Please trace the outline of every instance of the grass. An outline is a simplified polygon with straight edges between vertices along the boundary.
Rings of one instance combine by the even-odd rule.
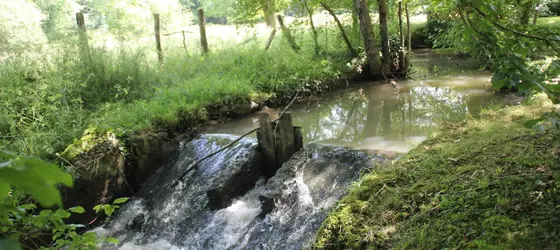
[[[242,42],[222,43],[215,41],[209,56],[202,56],[190,46],[188,55],[181,47],[166,46],[164,64],[160,66],[151,47],[131,47],[125,46],[93,49],[90,57],[84,59],[72,41],[58,46],[53,46],[37,55],[14,57],[0,61],[0,99],[3,104],[0,108],[0,148],[46,158],[62,151],[75,140],[74,146],[84,144],[79,139],[86,130],[85,138],[89,138],[92,130],[101,135],[110,132],[123,136],[144,130],[176,129],[184,131],[211,117],[225,116],[247,108],[251,101],[261,104],[281,103],[290,98],[296,91],[315,92],[329,89],[347,70],[346,62],[350,60],[340,44],[339,36],[331,35],[330,39],[325,39],[326,34],[337,34],[332,30],[320,33],[322,47],[329,48],[328,53],[319,56],[314,54],[310,33],[294,30],[303,49],[299,52],[293,52],[278,33],[270,51],[264,51],[263,36],[249,39],[235,38]],[[71,149],[72,155],[76,155],[76,150]],[[234,29],[229,26],[223,29]]]
[[[558,17],[543,17],[538,19],[537,21],[537,25],[541,27],[546,27],[560,30],[560,16],[556,16]]]
[[[470,119],[462,124],[450,124],[436,137],[422,144],[392,166],[372,171],[353,185],[348,195],[339,202],[338,206],[327,218],[318,233],[315,248],[320,249],[460,249],[466,248],[487,249],[555,249],[560,247],[560,231],[557,226],[560,222],[560,212],[558,200],[560,196],[560,133],[556,130],[540,132],[524,127],[524,122],[554,109],[550,102],[541,97],[526,105],[497,110],[487,110],[477,119]]]

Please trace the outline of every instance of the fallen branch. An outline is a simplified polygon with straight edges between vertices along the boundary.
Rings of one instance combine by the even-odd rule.
[[[196,168],[199,164],[205,160],[206,160],[232,146],[236,143],[243,139],[245,137],[257,131],[260,127],[251,130],[240,136],[236,139],[218,150],[215,151],[196,161],[190,165],[177,180],[173,185],[175,185],[183,179],[184,179],[186,175]],[[297,98],[299,94],[299,90],[295,96],[292,100],[284,109],[280,114],[277,119],[276,119],[272,121],[273,123],[279,121],[280,119],[285,113],[290,106],[294,103]]]

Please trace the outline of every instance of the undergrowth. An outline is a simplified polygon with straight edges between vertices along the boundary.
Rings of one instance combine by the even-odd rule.
[[[560,245],[560,230],[557,226],[560,222],[560,133],[556,130],[540,132],[525,127],[523,123],[555,108],[548,101],[533,101],[524,106],[511,107],[499,110],[489,110],[482,113],[480,118],[470,119],[462,124],[448,124],[440,134],[422,144],[392,166],[375,170],[364,176],[352,186],[349,195],[340,201],[337,207],[328,217],[319,231],[314,248],[323,249],[458,249],[466,248],[489,249],[557,249]]]
[[[309,33],[301,33],[298,40],[303,48],[300,52],[292,51],[281,36],[277,37],[269,51],[264,50],[264,42],[258,39],[242,44],[227,44],[220,50],[214,50],[207,56],[191,53],[187,54],[180,48],[166,48],[163,66],[158,64],[152,48],[141,47],[96,48],[86,57],[82,56],[74,40],[64,44],[51,44],[42,51],[8,58],[0,62],[0,148],[43,158],[51,158],[81,136],[86,129],[103,134],[108,131],[119,135],[149,129],[192,126],[197,122],[205,120],[214,112],[226,114],[250,105],[250,101],[261,104],[291,97],[299,90],[310,91],[327,89],[348,70],[346,62],[350,61],[344,47],[336,46],[327,53],[315,55]],[[340,39],[331,38],[328,42],[336,45]]]

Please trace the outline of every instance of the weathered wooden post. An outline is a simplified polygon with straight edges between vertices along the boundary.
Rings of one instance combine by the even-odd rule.
[[[298,52],[300,49],[300,48],[296,43],[296,42],[291,33],[289,29],[285,26],[283,18],[281,15],[277,15],[277,18],[279,23],[282,30],[283,35],[286,39],[294,51]]]
[[[258,114],[260,128],[257,132],[257,137],[259,145],[265,158],[265,167],[264,171],[267,177],[272,177],[277,169],[276,166],[276,152],[273,133],[271,120],[269,114],[263,111]]]
[[[86,30],[84,14],[83,12],[77,12],[76,15],[76,20],[79,31],[80,48],[82,53],[82,58],[85,60],[89,60],[90,58],[89,45]]]
[[[265,167],[264,171],[267,177],[272,177],[281,166],[293,156],[293,154],[303,148],[303,139],[301,131],[301,127],[292,126],[292,120],[291,113],[287,112],[282,115],[277,122],[274,129],[269,114],[266,112],[259,112],[259,123],[260,127],[257,131],[257,137],[260,149],[265,158]]]
[[[156,13],[153,14],[154,20],[154,25],[156,44],[156,49],[158,56],[158,60],[160,64],[163,64],[163,53],[161,44],[160,27],[160,15]]]
[[[204,11],[201,7],[199,10],[198,8],[198,18],[200,34],[200,38],[201,46],[203,54],[208,54],[209,51],[207,39],[205,25],[205,20]]]
[[[276,135],[276,155],[278,168],[285,162],[289,160],[289,159],[295,152],[295,148],[294,141],[295,143],[294,133],[294,129],[292,123],[292,119],[291,112],[285,112],[280,118],[278,122],[275,137]]]

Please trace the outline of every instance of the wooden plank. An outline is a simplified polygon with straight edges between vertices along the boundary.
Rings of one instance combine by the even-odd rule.
[[[294,142],[295,152],[297,152],[303,149],[303,141],[302,128],[299,126],[295,126],[293,127],[294,131]]]
[[[277,169],[276,156],[275,144],[273,134],[273,130],[271,121],[270,117],[268,113],[263,111],[258,113],[259,120],[259,124],[260,128],[257,132],[257,137],[259,145],[263,154],[265,158],[265,165],[263,171],[267,177],[272,177],[275,173]]]
[[[291,112],[286,112],[281,116],[277,126],[276,137],[276,151],[277,167],[280,168],[282,164],[289,160],[295,152],[294,137],[294,129],[292,123],[292,119]]]

